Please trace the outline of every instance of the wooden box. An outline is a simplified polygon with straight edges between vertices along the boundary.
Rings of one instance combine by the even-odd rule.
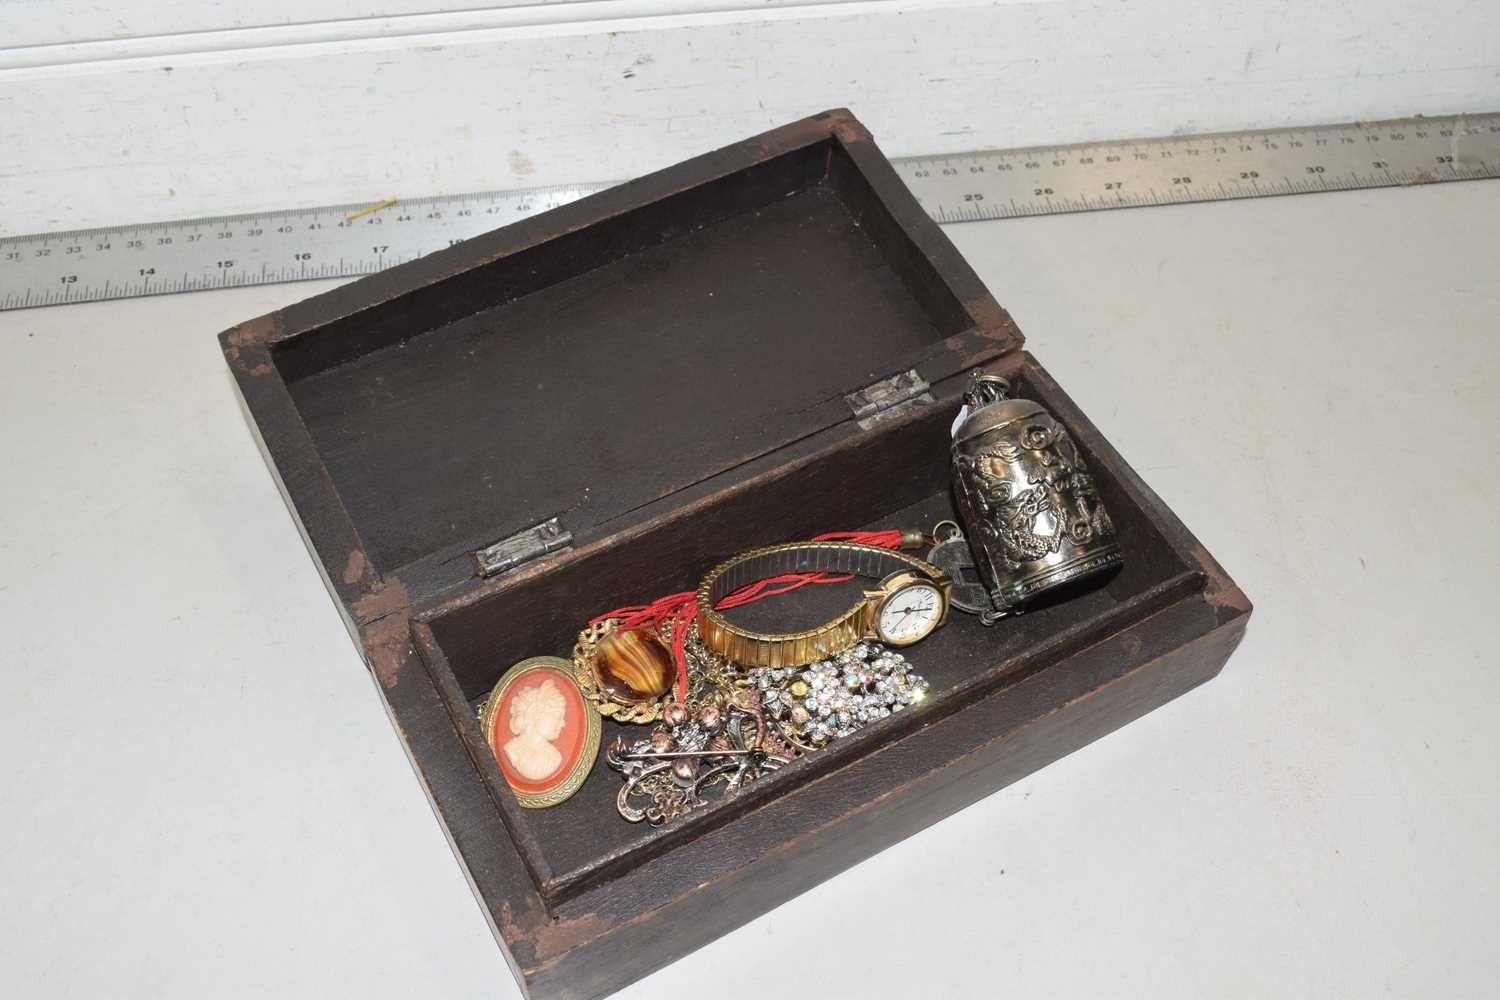
[[[232,328],[220,340],[271,468],[368,664],[453,847],[522,987],[533,997],[597,997],[637,979],[927,825],[1162,704],[1216,674],[1238,641],[1251,611],[1243,594],[1028,352],[1015,325],[901,183],[862,126],[845,110],[818,115],[507,227]],[[620,779],[601,762],[576,796],[554,809],[519,809],[480,731],[475,709],[509,664],[536,654],[567,655],[584,620],[600,611],[691,587],[716,561],[739,550],[829,530],[930,525],[954,515],[949,488],[949,431],[966,378],[976,366],[1004,374],[1071,428],[1117,525],[1126,564],[1117,576],[1085,595],[987,628],[961,613],[909,654],[933,686],[929,700],[806,757],[732,798],[661,828],[625,823],[613,810]],[[605,720],[605,743],[622,728]]]

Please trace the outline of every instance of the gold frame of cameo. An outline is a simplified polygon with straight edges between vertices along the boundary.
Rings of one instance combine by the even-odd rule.
[[[504,778],[521,806],[527,808],[544,808],[556,805],[570,798],[586,781],[597,758],[602,732],[601,720],[576,678],[571,662],[556,656],[538,656],[521,661],[508,669],[486,699],[479,714],[485,740]],[[517,683],[538,673],[546,673],[555,678],[563,691],[565,706],[559,737],[566,732],[568,698],[576,699],[576,724],[583,727],[576,759],[553,780],[552,775],[535,782],[525,782],[519,771],[514,779],[511,773],[515,768],[502,759],[494,734],[496,716]],[[519,782],[536,787],[517,787]]]

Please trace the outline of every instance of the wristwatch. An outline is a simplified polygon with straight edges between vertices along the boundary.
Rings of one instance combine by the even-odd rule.
[[[696,593],[699,634],[704,646],[743,667],[782,667],[803,665],[836,654],[862,640],[877,640],[891,646],[908,646],[926,637],[947,618],[952,583],[948,576],[932,564],[899,551],[851,542],[797,542],[766,547],[742,553],[722,563],[704,578]],[[753,582],[782,575],[818,571],[879,579],[879,584],[842,615],[816,628],[792,633],[758,633],[729,622],[715,607],[727,595]]]

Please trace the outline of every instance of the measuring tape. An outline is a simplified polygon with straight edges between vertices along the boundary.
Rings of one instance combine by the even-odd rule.
[[[948,223],[1500,177],[1500,117],[1499,113],[1205,135],[905,158],[893,161],[897,172],[936,221]],[[370,274],[611,186],[599,183],[385,201],[374,205],[343,205],[0,239],[0,311],[37,306]]]

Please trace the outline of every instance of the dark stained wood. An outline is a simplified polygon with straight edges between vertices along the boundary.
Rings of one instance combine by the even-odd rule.
[[[924,528],[955,516],[948,488],[947,436],[964,378],[954,378],[934,388],[942,402],[912,411],[905,419],[803,456],[694,506],[690,505],[624,537],[616,536],[419,611],[417,621],[431,666],[452,715],[545,897],[561,899],[761,804],[765,797],[851,760],[904,727],[926,722],[1042,661],[1044,653],[1105,634],[1202,585],[1201,569],[1176,551],[1141,509],[1130,502],[1109,459],[1087,454],[1120,529],[1127,558],[1124,570],[1109,582],[1065,604],[1043,609],[991,630],[960,614],[912,654],[934,688],[923,713],[900,717],[798,762],[776,779],[661,832],[627,824],[599,825],[594,819],[609,812],[619,782],[603,768],[567,803],[542,811],[521,809],[510,795],[474,717],[474,709],[507,666],[539,650],[568,651],[583,620],[598,611],[690,588],[726,551],[815,534],[818,530],[893,526]],[[745,610],[775,617],[801,609],[804,619],[760,622],[776,631],[808,626],[849,605],[856,583],[802,594],[792,606],[772,601]],[[1005,368],[1020,392],[1053,405],[1042,385],[1032,385],[1025,369]],[[606,721],[605,742],[628,728]]]
[[[848,113],[831,113],[607,192],[315,298],[224,335],[235,370],[280,384],[277,425],[290,424],[334,491],[363,563],[375,577],[397,576],[413,598],[468,581],[467,554],[554,515],[579,539],[606,533],[708,477],[748,463],[848,418],[844,395],[907,368],[938,378],[1017,346],[1019,333],[925,216],[912,228],[910,198],[880,161]]]
[[[1197,685],[1221,669],[1251,611],[1239,590],[1034,359],[1022,351],[1020,332],[905,189],[858,122],[841,110],[804,120],[227,330],[222,346],[269,464],[364,655],[452,844],[523,987],[537,997],[599,997],[659,967],[867,856]],[[565,654],[589,614],[692,586],[715,561],[740,548],[851,527],[925,527],[954,514],[948,490],[947,432],[968,372],[977,366],[1004,373],[1068,425],[1088,459],[1120,532],[1125,568],[1090,592],[987,629],[961,614],[910,654],[933,684],[928,702],[805,758],[738,796],[660,830],[623,823],[612,810],[619,779],[601,763],[574,799],[550,810],[519,809],[475,724],[475,706],[511,662],[537,653]],[[556,514],[575,535],[575,547],[489,581],[476,578],[472,550]],[[931,397],[874,426],[859,426],[844,394],[910,368],[931,384]],[[846,604],[850,595],[830,586],[746,610],[768,624]]]
[[[289,383],[293,398],[377,566],[397,567],[471,538],[492,541],[559,514],[569,530],[581,531],[819,430],[848,412],[842,394],[875,381],[963,329],[933,322],[831,187],[814,188],[618,258],[591,270],[464,317],[439,329]]]

